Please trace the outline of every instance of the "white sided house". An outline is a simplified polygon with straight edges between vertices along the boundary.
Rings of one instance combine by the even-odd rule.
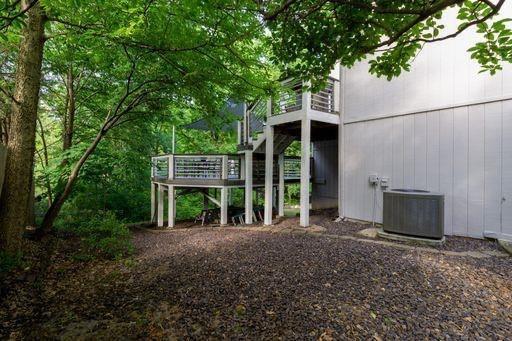
[[[176,194],[200,190],[205,196],[205,211],[211,203],[218,211],[221,225],[238,221],[249,224],[261,215],[265,224],[272,224],[273,216],[284,215],[284,188],[288,182],[300,182],[300,225],[309,226],[309,209],[338,207],[340,217],[382,223],[383,191],[390,188],[411,188],[444,193],[444,233],[448,235],[512,239],[512,65],[503,65],[504,70],[493,76],[479,72],[479,65],[471,59],[467,50],[478,38],[474,32],[468,31],[453,39],[426,45],[413,63],[412,70],[391,81],[377,78],[368,73],[368,63],[362,62],[349,69],[336,70],[323,90],[314,94],[304,91],[303,84],[289,79],[285,82],[289,90],[276,99],[267,99],[242,106],[239,128],[239,147],[236,155],[164,155],[153,158],[152,191],[152,217],[160,227],[164,225],[164,197],[167,192],[167,226],[174,226]],[[229,193],[231,188],[245,188],[244,212],[230,212]],[[299,159],[286,157],[286,149],[293,140],[301,140],[301,155]],[[259,190],[264,194],[264,206],[259,211],[253,204],[253,193]],[[512,17],[511,5],[505,3],[502,16]],[[377,175],[378,186],[372,186],[368,178]]]
[[[350,70],[342,70],[342,127],[344,158],[342,162],[343,181],[340,198],[341,214],[347,217],[364,220],[371,220],[372,189],[368,184],[368,175],[373,173],[389,177],[392,188],[415,188],[445,193],[444,224],[445,234],[475,237],[512,237],[512,65],[504,64],[504,70],[493,76],[479,72],[479,65],[471,59],[467,50],[479,39],[472,31],[464,33],[457,38],[425,46],[412,65],[412,70],[389,82],[369,75],[367,63],[360,63]],[[503,16],[512,17],[512,7],[507,2],[503,9]],[[382,220],[382,209],[376,209],[378,222]],[[382,205],[380,194],[377,202]]]

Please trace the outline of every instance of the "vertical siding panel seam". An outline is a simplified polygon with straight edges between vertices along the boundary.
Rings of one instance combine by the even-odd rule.
[[[395,122],[394,118],[391,118],[391,158],[391,173],[390,177],[393,177],[394,173],[394,137],[395,131],[394,126],[395,128]]]
[[[483,194],[482,199],[483,197],[482,210],[482,236],[485,229],[486,215],[486,209],[485,211],[486,203],[486,183],[485,179],[486,161],[486,123],[487,109],[486,111],[487,106],[484,105],[483,110],[483,167],[482,172],[483,172],[482,176],[483,182]]]
[[[470,113],[469,106],[466,107],[467,130],[467,155],[466,164],[467,164],[465,180],[466,178],[466,234],[468,237],[469,233],[469,190],[470,158],[470,118],[469,120]]]
[[[426,189],[428,189],[428,147],[429,149],[428,140],[428,117],[426,112],[425,114],[425,129],[424,127],[425,135],[425,141],[426,145],[425,152],[425,183],[427,187]]]
[[[454,201],[455,186],[454,182],[455,176],[455,164],[454,160],[455,156],[455,110],[451,108],[452,122],[452,141],[451,145],[452,149],[451,162],[451,171],[452,169],[451,183],[452,187],[451,192],[451,232],[453,235],[454,225],[454,206],[455,199]]]
[[[500,149],[501,147],[500,154],[500,196],[499,200],[500,208],[499,212],[500,216],[500,233],[504,232],[503,231],[503,182],[504,174],[503,176],[504,153],[503,144],[504,136],[503,125],[504,113],[503,102],[500,103],[501,107],[501,116],[500,131],[501,129],[500,138]]]
[[[438,179],[437,184],[438,182],[438,187],[439,193],[441,190],[441,111],[439,111],[438,114],[438,152],[437,150],[438,156]]]
[[[426,178],[425,180],[426,188],[424,189],[429,189],[429,180],[428,163],[429,165],[428,153],[430,148],[429,143],[429,113],[425,113],[425,124],[426,136],[425,141],[426,145],[425,152],[425,174]]]
[[[402,156],[402,169],[401,174],[402,172],[401,179],[402,177],[401,181],[402,187],[405,186],[405,122],[403,117],[399,120],[401,121],[402,135],[402,144],[401,148]]]
[[[418,117],[413,116],[413,126],[412,133],[413,137],[412,142],[412,156],[413,178],[413,185],[415,189],[416,187],[416,140],[416,118]]]

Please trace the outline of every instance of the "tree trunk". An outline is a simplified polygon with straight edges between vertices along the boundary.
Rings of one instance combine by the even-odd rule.
[[[28,221],[34,158],[37,111],[39,98],[44,41],[44,23],[46,19],[44,12],[38,2],[28,11],[19,51],[15,81],[15,85],[10,116],[9,138],[7,146],[8,153],[5,174],[5,180],[0,201],[0,247],[11,253],[21,252],[21,242],[23,233]],[[27,6],[27,1],[22,1],[22,6]]]
[[[65,116],[63,130],[63,151],[68,150],[72,145],[72,141],[74,129],[74,124],[76,108],[76,103],[74,87],[74,81],[73,68],[71,64],[68,68],[66,80],[67,96],[67,103]]]
[[[46,234],[50,232],[57,217],[63,205],[71,193],[73,187],[78,177],[80,170],[92,153],[93,153],[104,136],[106,131],[102,128],[95,138],[91,145],[87,149],[76,164],[74,166],[69,176],[66,184],[62,193],[56,195],[52,204],[44,216],[43,221],[39,229],[39,235]]]
[[[52,203],[53,199],[52,198],[52,190],[50,178],[48,174],[49,162],[48,149],[46,141],[46,136],[45,134],[43,125],[40,119],[38,117],[37,121],[40,129],[40,135],[42,144],[43,152],[43,157],[45,158],[41,158],[41,162],[44,168],[45,183],[46,185],[47,193],[48,207],[50,207]]]

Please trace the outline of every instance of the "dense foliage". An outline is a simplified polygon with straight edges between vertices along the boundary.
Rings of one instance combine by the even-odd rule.
[[[289,73],[310,79],[321,80],[327,75],[337,61],[348,67],[365,58],[369,58],[372,73],[389,78],[398,76],[403,70],[408,71],[415,57],[424,45],[455,37],[466,30],[476,27],[482,40],[469,50],[471,57],[479,62],[483,71],[493,74],[500,69],[503,62],[512,62],[512,31],[509,25],[510,18],[494,18],[506,1],[468,0],[404,1],[383,0],[373,1],[360,0],[350,1],[328,0],[324,1],[308,0],[266,1],[264,16],[272,33],[271,39],[275,56],[274,61]],[[457,22],[456,28],[445,27],[444,18],[451,15]]]

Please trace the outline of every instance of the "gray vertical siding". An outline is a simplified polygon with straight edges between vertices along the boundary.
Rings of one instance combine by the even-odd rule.
[[[319,141],[313,143],[313,155],[314,159],[313,168],[314,180],[312,188],[312,209],[331,208],[338,206],[338,142],[336,139],[331,141]]]
[[[392,188],[406,187],[445,192],[445,228],[447,234],[482,237],[485,231],[509,235],[512,239],[512,64],[505,63],[502,70],[493,76],[479,72],[481,66],[469,56],[467,49],[482,39],[472,27],[456,38],[425,46],[412,64],[411,70],[390,81],[369,74],[367,62],[357,63],[352,69],[344,70],[342,100],[344,128],[344,148],[343,203],[345,216],[365,220],[372,219],[372,189],[368,183],[368,176],[371,172],[390,177]],[[456,9],[452,9],[443,19],[447,29],[452,31],[457,28]],[[506,2],[499,14],[503,18],[512,16],[512,3]],[[382,192],[379,187],[377,206],[377,222],[382,220]]]
[[[469,106],[346,124],[345,129],[344,203],[346,217],[371,221],[373,192],[368,182],[368,175],[372,173],[390,177],[391,187],[407,187],[445,192],[445,228],[447,234],[477,237],[482,237],[485,231],[512,235],[512,100]],[[382,221],[382,191],[379,187],[376,214],[377,221]]]

